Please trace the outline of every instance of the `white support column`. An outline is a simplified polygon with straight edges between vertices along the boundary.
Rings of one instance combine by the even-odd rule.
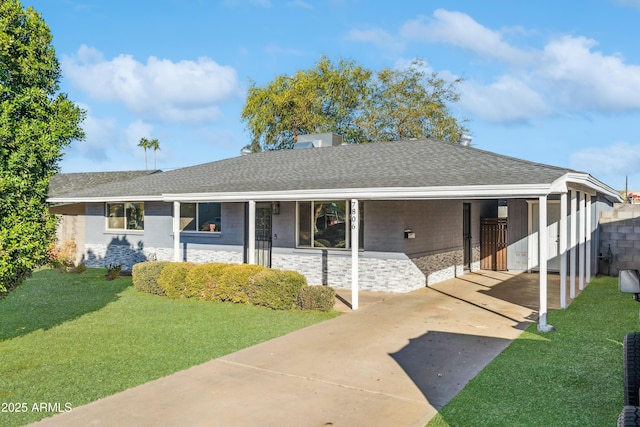
[[[357,199],[352,199],[351,202],[350,220],[351,234],[351,239],[352,271],[352,278],[351,283],[352,287],[351,291],[352,295],[352,310],[357,310],[359,305],[359,296],[358,292],[359,284],[359,270],[358,266],[359,244],[359,208]]]
[[[585,269],[585,241],[586,231],[585,194],[582,190],[580,195],[579,226],[579,281],[578,279],[580,292],[584,289]]]
[[[539,242],[539,297],[540,295],[539,307],[538,332],[548,332],[554,330],[553,326],[547,324],[547,297],[548,299],[547,285],[548,243],[547,220],[547,197],[542,195],[539,199]]]
[[[173,251],[174,251],[173,258],[174,262],[180,262],[180,201],[174,201],[173,206],[173,210],[174,212],[172,224],[174,240],[174,244]]]
[[[586,274],[585,279],[587,285],[591,280],[591,243],[592,221],[592,217],[591,210],[592,206],[591,201],[592,197],[589,193],[586,197],[586,231],[585,258],[586,256],[585,269]]]
[[[570,298],[575,300],[576,294],[576,253],[578,240],[577,231],[577,196],[576,191],[572,189],[570,192],[571,212],[570,225],[570,278],[569,282],[570,290]]]
[[[248,230],[247,243],[248,247],[247,252],[247,264],[255,264],[255,247],[256,229],[255,225],[256,221],[256,202],[251,199],[248,203]]]
[[[562,309],[567,308],[567,219],[567,193],[561,193],[561,203],[559,235],[560,267],[560,305]]]

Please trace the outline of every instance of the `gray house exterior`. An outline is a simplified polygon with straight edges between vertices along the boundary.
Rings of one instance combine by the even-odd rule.
[[[335,137],[329,134],[311,136],[328,144],[306,144],[309,148],[251,154],[167,172],[160,172],[66,189],[52,185],[49,200],[60,215],[72,211],[83,218],[82,258],[89,267],[118,263],[130,269],[134,263],[150,259],[204,262],[258,263],[302,272],[311,284],[327,284],[335,287],[388,292],[408,292],[481,268],[481,219],[506,217],[508,221],[507,264],[509,270],[557,270],[562,274],[579,269],[586,279],[597,270],[597,215],[620,199],[616,191],[585,173],[521,160],[473,148],[434,140],[402,141],[360,145],[334,145]],[[538,233],[540,223],[548,223],[548,233]],[[556,230],[558,237],[557,254],[552,248]],[[583,256],[570,259],[572,250]],[[76,174],[75,179],[82,181],[82,174]],[[548,257],[549,263],[537,262]]]

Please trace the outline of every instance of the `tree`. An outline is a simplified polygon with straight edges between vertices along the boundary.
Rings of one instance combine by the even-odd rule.
[[[293,77],[285,76],[278,76],[264,88],[252,82],[242,114],[242,118],[247,124],[252,136],[252,141],[247,147],[254,152],[273,149],[291,148],[300,134],[331,132],[341,133],[346,141],[359,141],[362,137],[355,126],[355,119],[366,98],[371,72],[350,61],[341,60],[335,65],[327,58],[323,56],[316,66],[309,70],[297,72]]]
[[[151,141],[149,141],[146,137],[142,137],[139,142],[138,146],[143,148],[144,150],[145,164],[145,170],[148,170],[147,155],[147,149],[151,147],[150,146]]]
[[[149,141],[149,148],[152,148],[154,152],[154,170],[156,170],[156,151],[160,150],[159,143],[158,139],[151,139],[153,140]]]
[[[370,141],[395,141],[400,140],[434,138],[458,144],[461,136],[467,129],[452,116],[448,106],[460,100],[455,87],[461,82],[461,78],[449,83],[434,73],[423,72],[424,62],[416,59],[408,68],[402,70],[385,68],[378,73],[377,78],[372,84],[371,96],[367,99],[366,112],[356,122]]]
[[[50,177],[58,171],[58,163],[63,154],[63,149],[75,139],[82,139],[84,135],[81,126],[85,113],[59,91],[60,69],[53,46],[51,33],[41,16],[31,7],[24,9],[19,0],[2,0],[0,4],[0,294],[7,292],[18,286],[35,267],[45,264],[49,259],[49,251],[55,239],[56,223],[55,217],[49,214],[46,199]]]
[[[253,140],[245,147],[254,152],[273,149],[292,148],[299,134],[332,132],[341,134],[346,143],[363,143],[414,138],[436,138],[456,143],[467,129],[450,114],[449,105],[458,101],[459,97],[456,89],[461,79],[449,83],[434,73],[428,74],[423,71],[423,61],[417,60],[405,69],[384,69],[376,73],[341,58],[336,65],[323,56],[314,68],[297,72],[293,77],[279,76],[262,88],[252,81],[242,115]]]

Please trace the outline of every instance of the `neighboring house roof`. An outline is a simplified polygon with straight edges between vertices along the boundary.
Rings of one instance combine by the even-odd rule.
[[[67,195],[74,195],[83,190],[93,188],[103,184],[125,181],[159,172],[158,170],[146,171],[129,171],[107,172],[91,172],[73,173],[57,174],[50,178],[48,196],[50,198],[55,198]]]
[[[80,189],[69,197],[50,196],[50,201],[157,200],[278,200],[323,197],[389,198],[484,197],[539,195],[549,194],[560,179],[574,179],[586,188],[598,187],[615,194],[613,190],[584,173],[509,157],[471,147],[429,139],[425,140],[389,142],[360,145],[345,145],[308,149],[271,151],[232,158],[161,173]]]

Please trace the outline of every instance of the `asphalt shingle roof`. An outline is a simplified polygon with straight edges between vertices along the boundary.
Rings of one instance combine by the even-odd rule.
[[[160,171],[120,171],[116,172],[87,172],[58,174],[53,176],[50,181],[49,186],[48,197],[74,196],[80,191],[96,187],[108,183],[121,182],[158,172]]]
[[[73,196],[81,198],[102,197],[138,197],[180,193],[226,193],[365,188],[468,186],[479,185],[500,185],[549,184],[572,170],[527,161],[501,155],[471,147],[461,146],[430,139],[426,140],[390,142],[361,145],[345,145],[330,147],[263,152],[125,180],[119,180],[75,191]]]

